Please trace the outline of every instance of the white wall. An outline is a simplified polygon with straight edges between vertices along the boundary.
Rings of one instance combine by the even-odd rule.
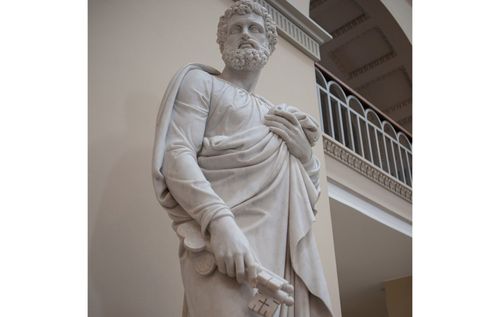
[[[233,1],[229,0],[195,1],[118,0],[90,0],[89,5],[89,317],[180,316],[183,292],[177,255],[178,240],[170,226],[170,219],[155,200],[151,178],[151,159],[156,113],[165,88],[175,71],[188,62],[201,62],[221,69],[222,65],[215,39],[218,18]],[[256,91],[277,103],[286,101],[317,115],[313,62],[282,38],[263,75]],[[322,179],[323,194],[319,204],[320,213],[315,231],[332,295],[340,317],[336,271],[326,185],[326,177],[323,170]],[[320,144],[314,150],[324,160]]]

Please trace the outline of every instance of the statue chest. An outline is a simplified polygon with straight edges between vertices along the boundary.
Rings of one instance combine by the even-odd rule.
[[[259,97],[240,89],[226,84],[222,89],[214,89],[211,100],[209,113],[205,130],[205,136],[208,137],[219,135],[225,135],[227,136],[247,130],[263,124],[265,114],[267,114],[271,106]]]

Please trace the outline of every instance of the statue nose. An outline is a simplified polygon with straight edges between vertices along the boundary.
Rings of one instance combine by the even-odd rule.
[[[244,33],[242,35],[242,39],[244,40],[248,40],[250,37],[248,33],[244,31]]]

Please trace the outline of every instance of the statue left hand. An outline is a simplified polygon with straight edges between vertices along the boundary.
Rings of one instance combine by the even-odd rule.
[[[298,159],[304,164],[310,160],[312,156],[312,149],[306,136],[298,120],[295,115],[287,111],[277,108],[273,108],[265,117],[264,124],[269,127],[270,131],[276,134],[283,139],[287,146],[290,153]]]

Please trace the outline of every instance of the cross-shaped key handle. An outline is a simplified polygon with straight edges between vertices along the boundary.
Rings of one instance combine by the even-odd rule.
[[[258,292],[251,301],[248,306],[250,310],[255,312],[261,316],[266,317],[272,317],[274,313],[277,309],[279,307],[280,303],[272,298],[268,297],[265,296]]]
[[[293,295],[294,291],[293,286],[286,280],[273,272],[259,265],[255,287],[249,280],[244,280],[250,286],[257,288],[257,292],[251,301],[248,307],[253,311],[264,317],[272,317],[278,306],[284,304],[291,307],[294,303]],[[193,253],[193,259],[195,268],[197,272],[203,275],[209,275],[215,270],[216,266],[214,257],[211,250],[209,241],[202,236],[199,225],[194,221],[183,223],[176,227],[176,231],[178,235],[183,241],[185,247]]]

